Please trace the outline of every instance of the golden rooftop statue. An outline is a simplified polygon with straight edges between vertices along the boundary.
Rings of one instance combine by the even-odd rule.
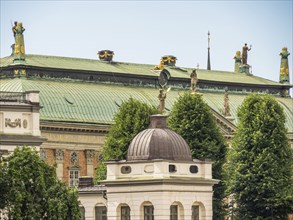
[[[164,62],[162,58],[160,60],[160,64],[156,66],[155,66],[154,70],[163,70],[164,68]]]
[[[235,72],[239,72],[239,68],[241,64],[241,58],[242,60],[241,53],[240,51],[236,51],[236,53],[233,59],[235,60],[234,71]]]
[[[14,60],[20,60],[24,61],[25,59],[25,54],[24,39],[23,32],[26,30],[23,27],[21,22],[16,22],[15,20],[13,28],[12,29],[14,35],[15,41],[15,43],[13,47]]]
[[[290,82],[289,77],[289,70],[288,57],[290,54],[287,49],[287,47],[283,47],[282,50],[279,55],[281,56],[280,73],[280,78],[279,82],[282,83],[288,83]]]

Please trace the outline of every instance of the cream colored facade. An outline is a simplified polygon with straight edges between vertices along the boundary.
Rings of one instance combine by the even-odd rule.
[[[40,107],[39,102],[39,91],[30,91],[22,93],[1,93],[0,107],[0,151],[4,154],[8,154],[14,151],[17,146],[27,145],[28,146],[33,146],[39,149],[41,144],[47,139],[41,136],[40,125],[40,118],[39,111]]]
[[[80,189],[80,201],[85,210],[85,219],[90,220],[95,220],[95,206],[106,206],[108,220],[117,220],[121,219],[121,207],[129,206],[130,210],[130,218],[133,220],[139,220],[144,219],[144,206],[148,206],[152,205],[154,210],[154,218],[157,220],[170,220],[170,207],[173,205],[178,207],[178,220],[192,219],[192,206],[197,206],[199,209],[199,220],[212,220],[212,205],[213,187],[218,181],[212,179],[211,165],[211,161],[202,161],[196,160],[188,162],[182,162],[166,160],[148,160],[150,161],[130,162],[124,161],[112,162],[108,162],[107,167],[107,179],[102,183],[106,185],[105,191],[101,190],[94,191],[95,187],[91,188]],[[191,173],[191,167],[196,168],[197,172]],[[106,194],[106,199],[102,196]],[[170,165],[172,168],[170,172]]]

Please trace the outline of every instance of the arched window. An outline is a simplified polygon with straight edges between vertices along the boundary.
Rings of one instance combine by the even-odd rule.
[[[200,215],[199,210],[199,205],[193,205],[192,208],[192,220],[199,220],[199,213]]]
[[[178,220],[178,205],[171,205],[170,208],[170,220]]]
[[[105,206],[95,206],[95,220],[107,220],[107,207]]]
[[[125,205],[126,206],[121,206],[121,220],[130,220],[130,207]]]
[[[200,202],[197,201],[193,203],[191,208],[192,210],[192,216],[191,220],[194,220],[205,219],[206,215],[206,212],[204,204]]]
[[[170,206],[170,220],[182,220],[186,219],[184,217],[184,208],[181,202],[178,201],[174,201]]]
[[[154,220],[154,206],[152,205],[145,205],[144,208],[144,220]]]

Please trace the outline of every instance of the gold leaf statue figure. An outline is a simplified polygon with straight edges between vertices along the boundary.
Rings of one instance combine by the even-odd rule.
[[[153,69],[158,70],[163,70],[164,68],[164,63],[163,59],[160,59],[160,64],[154,67],[156,68]]]
[[[290,54],[287,49],[287,47],[283,47],[282,50],[279,55],[281,56],[280,74],[280,83],[289,83],[289,72],[288,57]]]
[[[21,22],[14,22],[14,26],[12,28],[13,33],[15,38],[14,51],[14,60],[25,60],[25,54],[24,39],[23,32],[26,30],[23,27]]]

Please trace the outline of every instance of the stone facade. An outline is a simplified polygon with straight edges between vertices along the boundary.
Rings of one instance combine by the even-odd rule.
[[[0,114],[0,150],[9,153],[13,152],[16,146],[24,145],[36,147],[38,149],[43,142],[46,141],[46,138],[41,136],[41,133],[39,123],[40,119],[39,112],[40,108],[39,101],[39,92],[37,91],[22,92],[24,93],[0,92],[0,103],[1,107]]]
[[[130,218],[134,220],[139,220],[144,219],[144,206],[153,206],[155,219],[170,220],[170,207],[173,205],[178,207],[178,220],[191,219],[192,213],[192,206],[199,207],[199,219],[204,220],[212,220],[212,203],[213,187],[211,187],[219,181],[212,179],[211,162],[195,160],[190,162],[178,162],[163,160],[155,160],[145,162],[128,162],[124,161],[110,162],[107,165],[107,179],[103,183],[107,187],[99,186],[94,186],[79,189],[79,197],[81,205],[84,209],[85,219],[90,220],[95,220],[95,208],[98,206],[104,206],[107,210],[107,214],[108,220],[113,220],[120,219],[121,213],[121,207],[129,206],[130,210]],[[197,166],[198,172],[191,173],[190,166]],[[170,169],[170,165],[175,166],[175,171]],[[125,174],[125,167],[129,167]]]

